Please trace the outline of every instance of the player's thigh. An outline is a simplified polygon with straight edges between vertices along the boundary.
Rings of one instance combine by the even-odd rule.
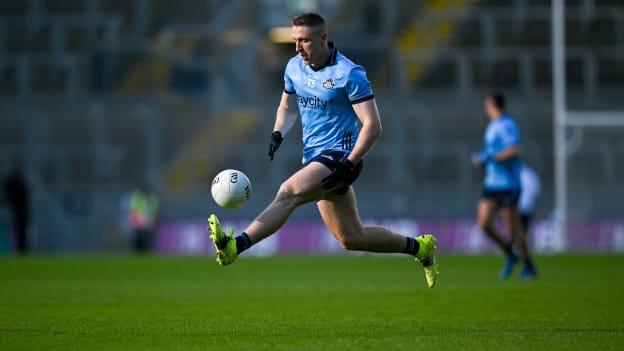
[[[343,241],[347,238],[361,236],[364,232],[357,208],[357,203],[354,192],[351,186],[344,195],[339,195],[332,193],[328,194],[321,200],[317,202],[317,206],[324,222],[330,231],[339,241]]]
[[[498,207],[497,202],[493,199],[485,198],[481,198],[478,203],[477,209],[478,215],[478,224],[483,227],[490,224]]]
[[[317,162],[311,162],[295,173],[281,185],[279,192],[282,196],[294,196],[305,202],[313,201],[321,198],[324,192],[322,185],[322,179],[331,174],[331,171],[325,166]]]

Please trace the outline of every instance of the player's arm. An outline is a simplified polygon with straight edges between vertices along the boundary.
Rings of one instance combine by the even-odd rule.
[[[273,131],[271,135],[268,155],[270,160],[272,161],[277,150],[280,146],[283,140],[283,138],[290,130],[293,126],[297,116],[289,109],[289,98],[290,94],[283,92],[276,113],[276,118]]]
[[[508,122],[504,125],[505,127],[500,129],[498,133],[501,140],[504,146],[502,150],[491,156],[494,161],[504,161],[520,155],[520,139],[519,132],[515,123]]]
[[[381,133],[382,129],[379,113],[374,97],[365,101],[357,103],[352,105],[353,109],[362,125],[357,141],[353,149],[348,158],[354,165],[358,164],[375,143]]]
[[[504,161],[514,157],[516,157],[520,155],[520,146],[518,145],[512,145],[493,155],[493,160],[498,161]]]
[[[279,131],[283,137],[292,129],[296,120],[296,114],[290,109],[289,104],[289,97],[293,94],[289,94],[283,91],[280,101],[276,114],[276,118],[274,127],[273,131]]]
[[[483,150],[477,153],[473,154],[472,161],[477,166],[482,166],[489,161],[500,162],[519,156],[521,151],[520,144],[520,137],[519,132],[515,123],[508,121],[501,127],[496,130],[496,137],[501,144],[502,142],[503,149],[498,152],[492,152],[488,153],[487,150]]]
[[[351,175],[356,171],[356,166],[371,148],[374,144],[380,135],[382,130],[379,114],[370,83],[367,78],[365,70],[359,66],[351,70],[347,81],[345,85],[345,90],[349,99],[352,103],[352,107],[357,117],[362,125],[356,143],[348,157],[340,162],[329,176],[325,177],[322,181],[323,189],[330,190],[342,184],[351,185],[352,179]]]
[[[483,167],[489,160],[493,161],[498,162],[507,160],[514,157],[519,156],[520,152],[520,145],[512,145],[507,147],[501,151],[492,155],[488,153],[485,149],[478,152],[473,153],[471,158],[472,162],[475,167]]]

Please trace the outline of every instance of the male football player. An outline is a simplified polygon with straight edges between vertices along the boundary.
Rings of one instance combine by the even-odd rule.
[[[530,255],[522,229],[519,222],[518,203],[521,191],[520,172],[521,168],[520,151],[520,137],[518,129],[512,116],[504,113],[505,99],[501,93],[493,93],[486,98],[484,105],[486,113],[490,121],[485,131],[484,142],[485,146],[480,152],[473,154],[472,159],[474,165],[485,169],[485,175],[482,195],[478,205],[478,225],[503,252],[506,256],[506,263],[500,273],[501,278],[505,279],[511,276],[519,258],[513,251],[513,244],[519,249],[525,264],[520,276],[524,278],[536,278],[537,272]],[[506,242],[495,228],[493,224],[494,215],[500,210],[504,223],[512,238],[511,242]]]
[[[371,86],[363,67],[352,62],[339,51],[333,42],[329,41],[325,21],[319,14],[307,13],[294,18],[292,22],[292,37],[297,55],[290,59],[285,70],[283,91],[270,141],[268,156],[272,161],[283,139],[294,124],[295,119],[289,98],[294,97],[298,105],[303,133],[303,167],[295,173],[281,185],[275,198],[257,218],[241,233],[235,237],[233,231],[224,232],[216,216],[212,214],[209,219],[209,230],[217,252],[217,261],[222,265],[230,264],[242,253],[253,245],[276,232],[298,206],[314,201],[326,226],[345,249],[374,252],[403,253],[414,256],[416,261],[424,268],[427,285],[432,288],[436,282],[438,271],[435,255],[436,240],[433,235],[427,234],[416,237],[407,237],[381,227],[363,225],[358,213],[356,198],[351,184],[358,178],[363,166],[363,158],[377,140],[382,130],[379,114]]]

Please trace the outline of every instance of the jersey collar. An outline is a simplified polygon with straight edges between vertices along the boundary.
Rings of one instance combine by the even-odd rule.
[[[328,46],[330,51],[330,55],[328,59],[325,64],[316,67],[309,65],[309,66],[313,71],[317,72],[322,69],[328,66],[334,65],[336,63],[337,49],[335,46],[334,42],[329,41],[331,42],[328,42]]]

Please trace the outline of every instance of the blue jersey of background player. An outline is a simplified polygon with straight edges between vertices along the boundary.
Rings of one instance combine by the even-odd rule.
[[[516,124],[511,115],[507,114],[502,114],[499,119],[491,120],[485,131],[484,142],[485,146],[481,153],[484,162],[485,176],[483,184],[485,189],[494,191],[499,190],[506,190],[518,194],[521,187],[520,182],[520,174],[521,164],[520,157],[513,153],[509,158],[500,160],[495,160],[493,156],[509,148],[516,148],[520,146],[520,135]],[[519,199],[514,199],[509,202],[517,202]]]
[[[513,250],[513,246],[517,247],[525,263],[524,268],[521,273],[521,277],[526,278],[536,277],[537,273],[531,258],[525,238],[525,234],[521,228],[518,210],[518,203],[521,191],[520,174],[521,169],[520,152],[520,135],[516,123],[509,114],[504,113],[505,99],[501,93],[494,93],[486,97],[484,106],[490,122],[486,129],[484,139],[485,146],[480,152],[473,154],[472,160],[475,165],[485,169],[485,175],[482,195],[478,205],[478,225],[500,248],[506,255],[506,262],[500,274],[502,278],[507,278],[511,275],[516,264],[519,260]],[[505,241],[492,223],[495,215],[500,209],[506,228],[511,234],[511,241]]]
[[[360,122],[351,105],[375,98],[374,97],[371,85],[362,66],[357,65],[340,53],[332,42],[328,42],[330,56],[326,65],[319,68],[312,67],[304,62],[299,54],[291,58],[286,67],[284,77],[284,91],[288,94],[295,94],[301,118],[303,137],[303,164],[308,163],[323,152],[329,150],[339,152],[345,156],[353,149],[360,131]]]

